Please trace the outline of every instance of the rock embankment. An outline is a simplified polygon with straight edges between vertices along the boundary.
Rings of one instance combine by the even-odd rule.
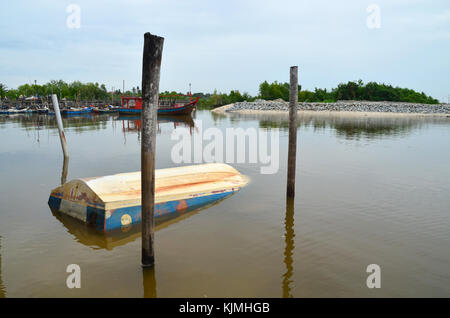
[[[395,102],[351,101],[339,101],[334,103],[299,103],[298,110],[313,111],[335,111],[358,112],[372,112],[395,113],[437,114],[450,114],[450,104],[422,104],[399,102]],[[282,100],[267,101],[265,100],[257,100],[253,102],[239,102],[234,104],[226,109],[225,112],[241,111],[245,110],[262,111],[270,110],[271,111],[288,111],[289,103]]]

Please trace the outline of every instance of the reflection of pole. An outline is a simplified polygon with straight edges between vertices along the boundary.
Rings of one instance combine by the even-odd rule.
[[[149,268],[143,268],[143,280],[144,298],[155,298],[157,297],[156,286],[155,269],[156,268],[153,267]]]
[[[0,298],[5,298],[6,294],[6,292],[5,288],[3,284],[2,277],[2,269],[1,252],[1,236],[0,239]]]
[[[123,130],[122,128],[123,132],[124,138],[124,144],[126,144],[126,134],[125,125],[125,121],[122,121]]]
[[[35,82],[35,98],[33,98],[33,101],[35,102],[35,106],[37,102],[36,98],[37,100],[37,80],[33,81]]]
[[[296,159],[297,128],[296,120],[297,118],[298,92],[298,67],[293,65],[290,69],[290,93],[289,116],[289,142],[288,151],[287,184],[287,197],[294,198],[295,196],[295,181]]]
[[[294,228],[294,199],[288,198],[286,202],[285,227],[285,239],[284,262],[286,267],[286,271],[283,275],[282,288],[284,298],[289,298],[293,297],[291,292],[290,283],[292,282],[293,268],[293,259],[292,257],[294,249],[294,239],[295,235]]]
[[[38,117],[37,122],[37,141],[39,145],[40,142],[40,137],[39,130],[40,124],[40,120]]]
[[[67,182],[66,181],[68,172],[68,169],[69,157],[64,156],[63,165],[62,173],[61,178],[61,185],[62,185]]]
[[[60,112],[58,101],[56,94],[53,94],[52,97],[53,106],[55,113],[56,118],[60,137],[61,144],[64,156],[65,157],[69,157],[67,144],[64,132],[63,125]]]
[[[142,266],[146,267],[150,267],[154,266],[154,216],[155,182],[155,167],[156,133],[157,112],[159,95],[160,70],[164,38],[153,35],[145,32],[144,37],[143,64],[142,73],[142,110],[141,114],[142,118],[141,157],[141,166],[142,228]]]

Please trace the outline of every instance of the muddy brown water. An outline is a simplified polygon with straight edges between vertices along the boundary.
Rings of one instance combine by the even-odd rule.
[[[44,115],[0,116],[0,297],[360,297],[450,297],[450,118],[376,118],[302,117],[298,120],[297,193],[294,203],[285,201],[287,142],[287,116],[239,115],[228,117],[214,115],[207,111],[197,111],[193,120],[166,119],[160,121],[157,142],[157,169],[175,166],[171,159],[171,149],[176,142],[169,137],[174,129],[189,129],[194,136],[210,126],[225,131],[226,127],[261,128],[269,132],[279,129],[279,171],[270,175],[260,174],[260,164],[231,163],[251,179],[250,183],[236,194],[214,205],[160,222],[155,235],[155,269],[143,272],[140,265],[140,226],[130,227],[105,236],[70,218],[51,213],[47,203],[49,191],[60,184],[63,162],[55,119]],[[139,121],[102,115],[64,118],[70,155],[67,180],[140,170]],[[68,264],[78,264],[81,269],[81,289],[69,289],[66,285]],[[369,289],[366,285],[368,264],[378,264],[381,269],[381,289]]]

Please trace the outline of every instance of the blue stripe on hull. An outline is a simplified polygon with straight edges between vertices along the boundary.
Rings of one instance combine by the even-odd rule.
[[[193,106],[191,105],[187,106],[185,106],[174,108],[161,108],[157,110],[157,113],[160,114],[165,114],[178,113],[184,111],[186,108],[191,107]],[[122,108],[118,108],[119,115],[120,114],[140,114],[142,109]]]
[[[48,204],[50,207],[56,211],[58,211],[60,207],[61,203],[61,199],[56,197],[50,196],[49,199]]]
[[[178,112],[182,111],[186,109],[186,107],[178,107],[180,108],[169,109],[171,108],[165,109],[158,109],[158,113],[169,113]]]
[[[110,214],[110,217],[105,217],[105,211],[104,209],[87,206],[86,209],[86,223],[101,231],[109,231],[120,228],[129,224],[141,223],[141,206],[135,206],[106,211],[106,214]],[[159,221],[170,217],[174,214],[188,212],[222,199],[233,193],[234,191],[211,194],[210,195],[160,203],[155,205],[155,219]],[[48,203],[51,208],[56,211],[59,211],[62,199],[50,196]]]
[[[92,112],[93,110],[93,108],[91,107],[89,107],[82,110],[63,110],[62,109],[61,114],[66,115],[82,114],[86,114]]]
[[[118,114],[139,114],[141,113],[141,109],[137,109],[123,108],[119,108],[116,110],[120,113]]]

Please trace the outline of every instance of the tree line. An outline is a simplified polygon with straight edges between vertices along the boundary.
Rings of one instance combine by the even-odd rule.
[[[331,90],[316,88],[312,91],[302,90],[299,84],[298,97],[299,102],[333,102],[341,100],[392,101],[431,104],[438,104],[438,100],[428,96],[423,92],[417,92],[411,89],[396,87],[382,83],[370,82],[365,84],[362,80],[358,80],[340,84]],[[60,99],[79,100],[118,100],[123,93],[118,89],[108,92],[104,84],[94,83],[83,83],[79,81],[68,83],[61,80],[53,80],[43,85],[25,84],[20,86],[16,89],[8,89],[4,84],[0,83],[0,97],[14,100],[31,96],[47,96],[51,94],[57,94]],[[278,99],[289,100],[289,83],[280,83],[276,81],[269,83],[265,81],[259,85],[259,92],[258,96],[252,96],[246,92],[242,93],[238,90],[232,90],[228,93],[221,93],[216,90],[212,93],[194,93],[192,97],[200,97],[198,105],[199,108],[212,108],[241,101],[253,101],[257,99],[272,100]],[[134,87],[123,94],[127,96],[142,96],[140,87]],[[160,95],[184,94],[174,91],[164,91]]]
[[[362,80],[340,83],[337,87],[330,90],[315,87],[314,91],[302,90],[301,85],[298,86],[298,98],[299,102],[324,102],[328,103],[340,100],[392,101],[397,102],[405,102],[429,104],[439,104],[438,100],[426,95],[424,92],[417,92],[411,89],[396,87],[382,83],[370,82],[364,84]],[[213,94],[193,94],[201,97],[199,104],[199,108],[212,108],[237,102],[248,101],[253,101],[257,99],[271,100],[280,99],[285,101],[289,101],[289,83],[280,83],[276,81],[271,83],[265,81],[259,85],[259,94],[256,96],[251,96],[247,93],[242,94],[237,90],[232,90],[229,94],[219,93],[215,90]]]
[[[350,81],[346,83],[341,83],[330,91],[326,89],[315,88],[315,91],[302,90],[299,84],[299,89],[298,98],[300,102],[334,102],[338,100],[352,100],[383,101],[406,102],[429,104],[439,104],[438,100],[426,95],[424,92],[419,93],[411,89],[396,87],[382,83],[370,82],[364,84],[362,80]],[[280,83],[276,82],[270,83],[266,81],[259,85],[259,94],[262,99],[271,100],[280,98],[286,101],[289,101],[289,83]]]
[[[76,100],[106,100],[120,97],[122,93],[119,89],[108,91],[105,85],[103,84],[89,82],[87,83],[83,83],[79,81],[68,83],[62,80],[52,80],[44,84],[24,84],[19,86],[15,89],[8,89],[5,84],[0,83],[0,96],[12,100],[16,100],[33,96],[40,97],[55,94],[61,99]],[[125,92],[126,95],[131,96],[140,96],[141,92],[138,87],[134,87],[130,90]]]

